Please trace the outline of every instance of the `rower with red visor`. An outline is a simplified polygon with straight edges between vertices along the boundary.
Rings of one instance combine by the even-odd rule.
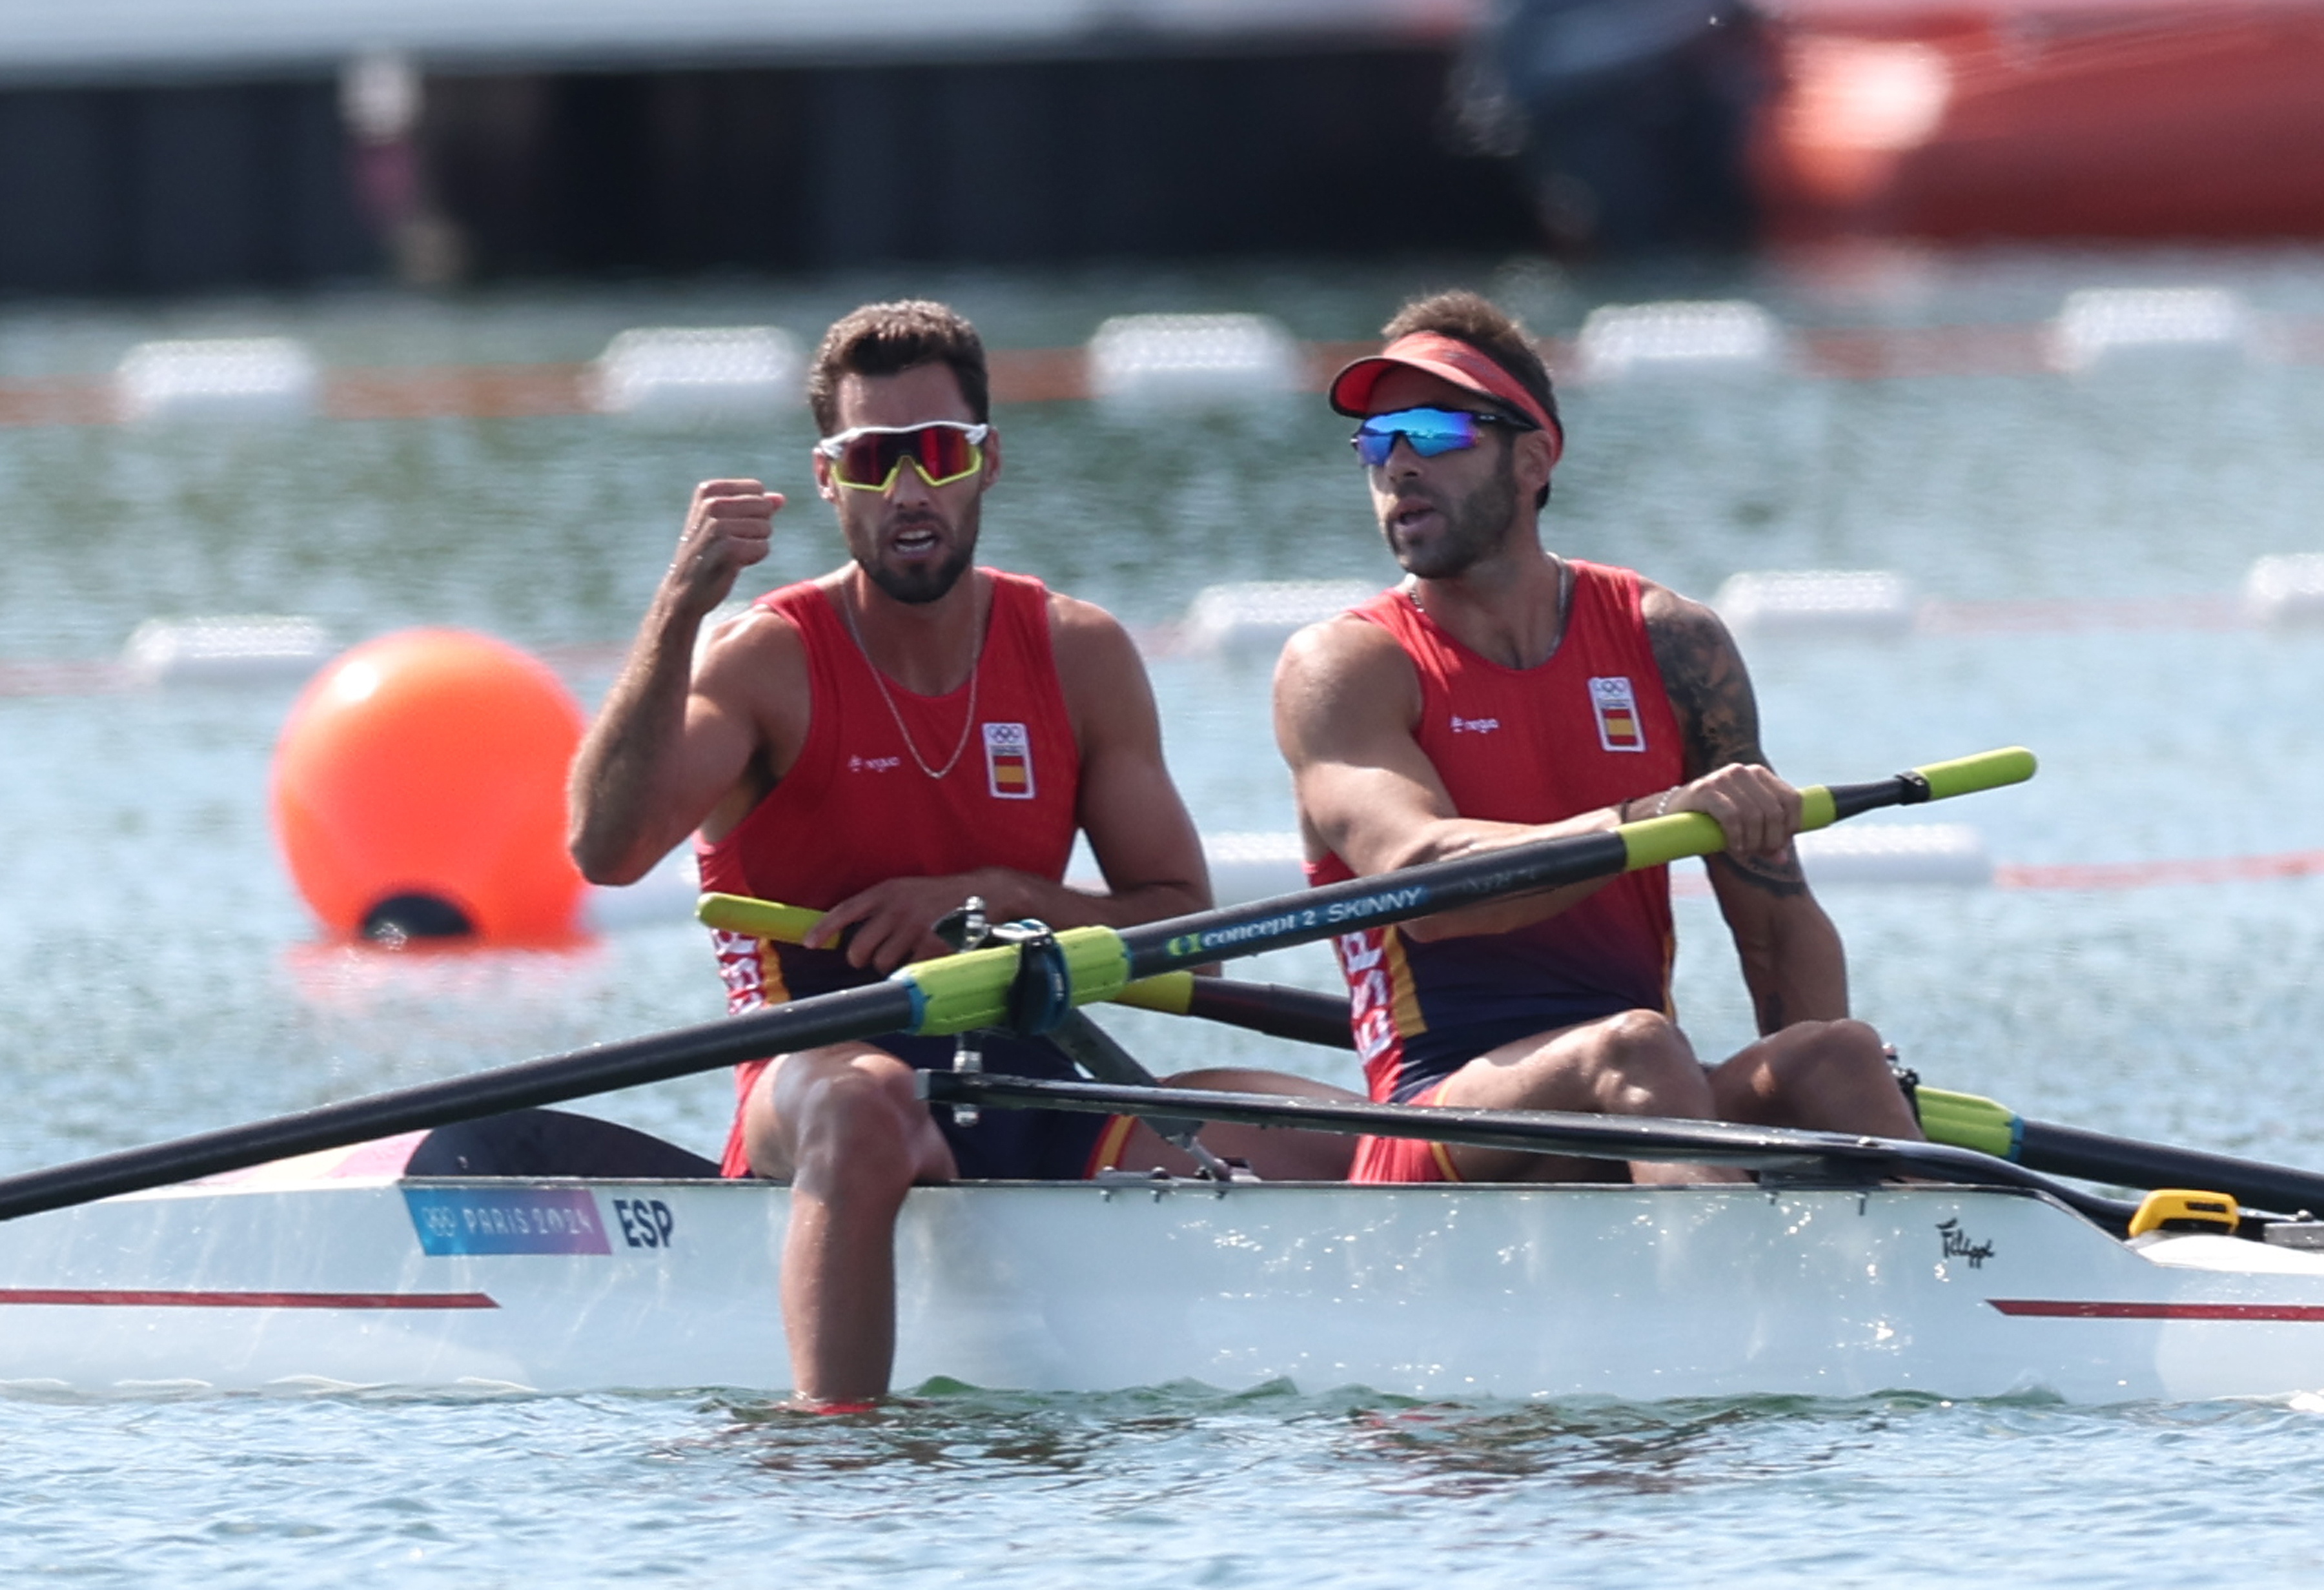
[[[1851,1018],[1839,935],[1811,893],[1794,847],[1801,798],[1766,764],[1751,684],[1734,642],[1713,611],[1630,570],[1552,553],[1538,525],[1566,439],[1549,376],[1523,327],[1478,295],[1455,291],[1409,303],[1385,328],[1385,348],[1341,370],[1328,391],[1333,408],[1359,421],[1351,440],[1379,527],[1406,578],[1370,602],[1300,633],[1285,651],[1274,684],[1277,738],[1292,772],[1311,883],[1325,883],[1679,811],[1703,811],[1721,824],[1727,849],[1707,864],[1757,1013],[1760,1039],[1713,1067],[1700,1062],[1672,1007],[1670,973],[1675,945],[1665,868],[1655,868],[1341,938],[1334,946],[1350,992],[1351,1026],[1374,1099],[1408,1104],[1714,1118],[1917,1139],[1921,1133],[1874,1029]],[[1604,1179],[1621,1170],[1600,1163],[1407,1140],[1364,1139],[1352,1174],[1370,1182]],[[1732,1170],[1641,1161],[1627,1167],[1635,1181],[1728,1179]]]
[[[816,491],[833,508],[849,559],[833,572],[760,596],[742,615],[703,627],[746,569],[765,558],[784,497],[753,478],[714,479],[696,487],[675,553],[571,776],[571,850],[585,874],[600,883],[630,883],[693,835],[704,888],[823,911],[804,946],[713,933],[733,1012],[872,982],[903,964],[948,953],[935,925],[974,896],[991,922],[1126,926],[1204,909],[1212,900],[1201,844],[1166,768],[1155,699],[1136,649],[1111,615],[1021,576],[974,564],[983,500],[1002,473],[982,340],[965,319],[939,303],[866,305],[834,325],[814,356],[807,395],[822,436],[811,456]],[[987,1111],[968,1125],[914,1097],[913,1070],[952,1066],[952,1040],[892,1035],[767,1058],[738,1068],[738,1107],[723,1162],[725,1174],[787,1179],[792,1186],[780,1290],[795,1392],[807,1407],[854,1407],[885,1392],[894,1353],[894,1221],[911,1185],[964,1179],[1076,1179],[1107,1168],[1194,1168],[1142,1124],[1067,1112]],[[1203,1143],[1270,1177],[1337,1178],[1348,1165],[1347,1140],[1213,1125]],[[1029,1077],[1070,1077],[1071,1064],[1047,1040],[985,1035],[987,1068]],[[1187,1085],[1315,1094],[1338,1091],[1272,1073],[1220,1070],[1175,1078]],[[1077,833],[1087,837],[1107,891],[1086,893],[1062,883]]]

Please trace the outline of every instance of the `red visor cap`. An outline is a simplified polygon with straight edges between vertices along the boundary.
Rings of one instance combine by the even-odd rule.
[[[1491,399],[1536,423],[1552,439],[1554,458],[1563,451],[1563,429],[1533,394],[1491,357],[1464,341],[1436,332],[1414,332],[1397,339],[1377,355],[1358,359],[1341,369],[1327,387],[1328,401],[1336,411],[1357,418],[1367,413],[1374,386],[1391,369],[1398,366],[1418,370]]]

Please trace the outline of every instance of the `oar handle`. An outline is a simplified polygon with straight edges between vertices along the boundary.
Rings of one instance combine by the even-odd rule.
[[[803,944],[806,935],[825,913],[814,910],[722,892],[709,892],[700,896],[695,911],[698,920],[713,929],[792,945]]]
[[[1920,766],[1885,779],[1859,783],[1803,788],[1802,831],[1816,830],[1872,809],[1942,800],[2022,782],[2033,777],[2038,764],[2033,752],[2022,747],[2009,747]],[[1627,824],[1618,829],[1628,856],[1627,871],[1720,852],[1725,845],[1717,821],[1703,813],[1685,812]]]
[[[1131,982],[1112,996],[1112,1003],[1167,1014],[1199,1018],[1265,1034],[1332,1048],[1353,1048],[1346,996],[1274,984],[1203,976],[1180,969]],[[695,910],[698,920],[711,928],[784,943],[798,944],[823,912],[720,892],[701,896]]]

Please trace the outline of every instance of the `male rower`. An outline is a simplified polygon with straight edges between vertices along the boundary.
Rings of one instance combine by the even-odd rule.
[[[1735,644],[1712,610],[1628,570],[1560,557],[1544,548],[1537,523],[1564,440],[1549,376],[1520,326],[1478,295],[1454,291],[1410,302],[1384,328],[1385,349],[1341,370],[1328,390],[1333,407],[1360,421],[1353,439],[1381,531],[1407,578],[1372,601],[1301,633],[1285,651],[1274,686],[1277,740],[1292,771],[1312,881],[1320,883],[1688,810],[1712,816],[1727,840],[1709,872],[1756,1007],[1760,1040],[1706,1069],[1670,1014],[1669,969],[1674,946],[1665,868],[1560,888],[1340,938],[1335,948],[1351,992],[1353,1029],[1376,1099],[1426,1105],[1614,1112],[1920,1137],[1874,1029],[1849,1018],[1844,955],[1836,930],[1811,895],[1793,846],[1800,795],[1765,764],[1751,685]],[[1365,1139],[1353,1174],[1358,1180],[1564,1179],[1591,1175],[1589,1162],[1401,1140]],[[1723,1179],[1738,1171],[1639,1162],[1634,1180]]]
[[[697,643],[697,632],[747,567],[765,558],[782,497],[752,478],[703,483],[622,671],[578,753],[571,777],[571,851],[586,875],[603,883],[633,881],[694,832],[705,888],[825,910],[803,948],[714,935],[733,1012],[858,985],[947,949],[931,928],[973,894],[994,923],[1035,917],[1055,927],[1134,924],[1206,908],[1211,897],[1199,840],[1165,768],[1153,693],[1126,632],[1106,613],[1024,577],[973,566],[982,499],[1002,465],[981,341],[966,319],[938,303],[900,302],[859,308],[829,328],[808,374],[816,490],[836,513],[851,560],[831,574],[771,592]],[[989,1110],[968,1127],[914,1097],[913,1070],[951,1066],[953,1040],[893,1036],[778,1056],[742,1066],[724,1173],[789,1179],[794,1191],[780,1286],[797,1396],[807,1406],[857,1405],[886,1391],[894,1347],[893,1223],[909,1186],[959,1178],[1063,1179],[1170,1162],[1151,1130],[1092,1114]],[[1348,1149],[1335,1139],[1212,1127],[1204,1143],[1282,1176],[1342,1176]],[[1072,1068],[1047,1043],[991,1036],[984,1042],[988,1070],[1068,1077]],[[1077,829],[1086,835],[1111,892],[1093,896],[1062,885]],[[1335,1092],[1264,1073],[1206,1072],[1176,1080],[1250,1089]]]

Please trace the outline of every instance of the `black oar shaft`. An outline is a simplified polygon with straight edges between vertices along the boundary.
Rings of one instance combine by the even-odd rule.
[[[1617,832],[1559,837],[1270,898],[1228,910],[1207,911],[1120,930],[1132,979],[1195,966],[1219,958],[1306,943],[1522,892],[1534,892],[1620,873],[1628,865],[1628,846]]]
[[[1194,980],[1185,1013],[1268,1035],[1326,1047],[1353,1049],[1348,996],[1276,985],[1199,977]]]
[[[2014,1187],[2042,1192],[2098,1221],[2119,1228],[2131,1206],[2074,1188],[2028,1168],[1970,1150],[1943,1144],[1705,1121],[1550,1112],[1467,1109],[1311,1099],[1183,1088],[1147,1088],[1016,1077],[990,1073],[921,1072],[914,1078],[920,1095],[931,1103],[1145,1115],[1167,1114],[1257,1125],[1416,1140],[1590,1159],[1663,1160],[1734,1166],[1796,1178],[1831,1177],[1836,1169],[1858,1180],[1902,1175],[1973,1185]]]
[[[2291,1215],[2301,1210],[2324,1211],[2324,1176],[2287,1167],[2110,1136],[2066,1126],[2024,1121],[2017,1161],[2037,1170],[2114,1185],[2144,1188],[2181,1188],[2227,1194],[2245,1206]]]
[[[910,992],[899,984],[881,983],[742,1016],[318,1107],[300,1113],[0,1179],[0,1220],[480,1116],[548,1105],[910,1024],[913,1012]]]
[[[1559,837],[1321,887],[1120,931],[1133,979],[1190,967],[1219,957],[1296,945],[1486,901],[1599,879],[1643,864],[1634,839],[1648,828],[1700,837],[1653,846],[1655,862],[1715,851],[1721,844],[1716,826],[1702,816],[1675,816],[1604,833]],[[1921,803],[1932,798],[1931,780],[1916,771],[1871,781],[1824,787],[1831,807],[1829,820],[1889,806]],[[2029,756],[2015,777],[2031,773]]]
[[[1880,808],[1923,803],[1932,797],[1927,780],[1911,772],[1879,780],[1827,786],[1837,821]]]

